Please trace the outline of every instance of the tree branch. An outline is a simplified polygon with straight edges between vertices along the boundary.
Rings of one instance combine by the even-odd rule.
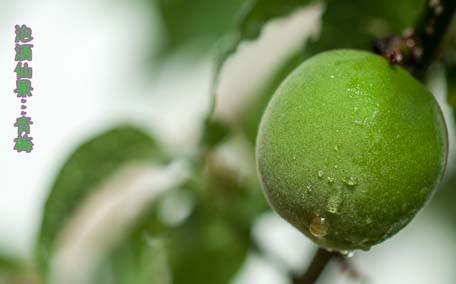
[[[456,7],[456,1],[452,0],[427,0],[426,6],[421,16],[418,20],[415,27],[415,34],[422,49],[422,55],[416,66],[416,73],[418,77],[423,77],[425,72],[432,61],[451,23]]]
[[[390,37],[385,39],[376,40],[373,47],[374,51],[389,59],[392,64],[399,64],[406,68],[413,75],[419,79],[422,80],[444,37],[451,23],[456,7],[456,1],[452,0],[426,0],[424,8],[417,21],[414,28],[406,29],[402,35]]]
[[[321,248],[319,248],[315,254],[312,261],[307,270],[303,275],[293,277],[293,284],[311,284],[315,283],[325,268],[332,258],[341,255],[337,253],[329,252]]]

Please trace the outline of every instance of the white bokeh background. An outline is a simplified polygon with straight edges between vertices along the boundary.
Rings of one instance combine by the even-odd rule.
[[[12,1],[0,0],[0,135],[0,250],[26,258],[31,257],[32,246],[41,216],[41,209],[48,190],[56,173],[70,151],[86,138],[119,122],[130,121],[136,122],[153,131],[172,149],[183,152],[189,151],[197,138],[199,124],[209,103],[208,94],[212,68],[211,56],[194,60],[180,60],[185,56],[177,54],[174,59],[160,66],[160,70],[150,71],[145,61],[160,39],[158,18],[150,16],[144,3],[137,1],[46,0],[42,1],[22,0]],[[357,254],[353,260],[362,272],[369,276],[371,283],[408,284],[453,284],[456,264],[456,239],[445,220],[441,219],[430,210],[425,210],[405,230],[386,243],[373,248],[370,252]],[[231,70],[225,70],[228,78],[221,82],[221,91],[225,94],[220,101],[229,107],[219,111],[221,117],[227,119],[238,111],[244,93],[249,92],[261,83],[260,79],[245,80],[257,67],[265,79],[273,73],[270,69],[278,59],[287,57],[280,48],[287,44],[290,50],[299,47],[300,40],[318,32],[318,17],[322,7],[313,7],[311,11],[303,11],[290,21],[301,27],[308,27],[302,32],[293,31],[293,24],[279,21],[259,42],[260,48],[269,50],[268,56],[245,46],[243,58],[233,58]],[[26,24],[33,28],[33,79],[34,95],[28,102],[28,112],[34,123],[31,129],[36,149],[30,154],[18,154],[12,150],[16,130],[13,124],[20,111],[19,101],[12,92],[15,87],[14,28],[15,24]],[[275,215],[271,214],[262,217],[253,231],[266,251],[294,269],[302,268],[309,261],[306,257],[314,248],[305,238]],[[271,259],[252,254],[247,263],[234,282],[239,284],[262,283],[286,283],[284,270],[273,266]],[[350,280],[328,272],[319,283],[351,283]],[[442,93],[444,81],[436,78],[431,86],[436,93]],[[239,62],[249,60],[246,67],[239,67]],[[276,54],[268,62],[269,54]]]

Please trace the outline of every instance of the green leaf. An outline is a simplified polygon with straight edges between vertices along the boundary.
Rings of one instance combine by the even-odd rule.
[[[236,231],[223,219],[206,212],[197,210],[186,223],[170,232],[169,237],[169,245],[170,263],[174,284],[195,284],[228,283],[239,269],[245,260],[247,253],[247,245],[244,239],[240,238]]]
[[[245,5],[241,15],[241,19],[239,27],[239,32],[240,36],[239,41],[250,40],[257,39],[266,23],[275,18],[284,17],[290,14],[297,9],[316,1],[314,0],[251,0]]]
[[[36,250],[36,256],[42,269],[46,272],[49,259],[52,255],[56,239],[61,230],[81,203],[95,190],[97,185],[112,174],[126,162],[136,160],[144,160],[152,163],[165,159],[157,142],[142,130],[129,126],[121,126],[101,134],[83,144],[74,151],[63,165],[55,180],[45,204]]]
[[[184,188],[167,192],[138,220],[129,235],[103,262],[102,267],[111,266],[117,269],[103,269],[106,273],[98,275],[104,279],[130,279],[123,282],[112,283],[147,283],[157,284],[171,277],[173,284],[196,284],[229,283],[243,265],[249,248],[251,244],[250,229],[257,216],[268,209],[267,205],[258,186],[244,184],[226,175],[226,171],[217,171],[205,170],[205,174],[195,173],[194,177]],[[163,209],[165,204],[172,205],[171,210],[177,210],[187,207],[175,200],[190,200],[189,212],[177,222],[170,222],[166,213]],[[141,275],[145,273],[137,269],[138,266],[153,268],[156,274],[161,276],[145,282],[134,280],[131,275]],[[144,245],[148,243],[143,240],[152,241],[155,245],[155,258],[145,261],[139,256],[145,250]],[[106,280],[93,283],[111,283]],[[174,199],[174,203],[168,202]]]
[[[136,235],[124,242],[106,257],[103,262],[99,266],[92,283],[101,284],[167,284],[169,277],[166,249],[163,240],[157,239],[153,239],[145,235]]]
[[[204,130],[203,134],[201,138],[201,143],[202,147],[207,148],[205,147],[210,148],[214,147],[224,140],[229,134],[229,128],[220,122],[210,117],[207,117],[203,128]]]
[[[181,223],[172,225],[164,221],[159,213],[160,203],[166,199],[166,194],[137,224],[136,228],[132,232],[129,237],[104,260],[95,283],[136,284],[155,284],[168,283],[167,279],[172,279],[172,284],[199,284],[228,283],[244,263],[247,253],[249,243],[245,236],[241,234],[208,203],[198,201],[189,217]],[[176,192],[168,192],[167,194],[176,194]],[[112,282],[108,279],[118,279]],[[150,257],[144,258],[145,253]],[[145,276],[153,275],[149,278]]]
[[[244,5],[240,15],[240,19],[237,30],[227,36],[224,42],[221,46],[221,50],[216,62],[215,73],[212,91],[215,97],[215,90],[219,80],[220,72],[225,62],[237,49],[241,42],[248,40],[254,40],[259,36],[266,23],[274,18],[285,17],[295,10],[315,1],[313,0],[249,0]]]
[[[220,39],[222,35],[232,29],[235,23],[234,16],[244,0],[227,0],[223,1],[203,0],[196,0],[192,1],[182,0],[160,0],[154,1],[148,0],[156,5],[159,13],[164,31],[164,37],[162,40],[162,45],[159,51],[159,56],[165,56],[184,46],[194,45],[198,50],[199,53],[207,52],[217,39]]]

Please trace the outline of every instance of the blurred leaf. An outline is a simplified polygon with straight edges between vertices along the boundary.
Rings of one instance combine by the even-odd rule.
[[[446,72],[447,92],[447,101],[449,105],[453,110],[453,116],[455,123],[456,121],[456,63],[451,63],[453,64],[447,64],[445,71]],[[454,173],[447,173],[451,175],[449,181],[447,181],[449,190],[446,190],[453,194],[453,196],[455,196],[456,180],[456,172],[452,172]],[[454,215],[455,217],[455,221],[456,219],[456,215]],[[452,200],[452,198],[449,199]]]
[[[38,274],[34,271],[32,267],[26,266],[24,262],[20,260],[10,256],[0,254],[0,284],[39,284],[39,279]]]
[[[39,263],[43,270],[47,271],[48,258],[52,255],[54,243],[60,231],[81,203],[96,187],[102,181],[113,173],[126,162],[134,160],[144,160],[154,162],[161,161],[164,157],[156,141],[151,138],[148,134],[139,129],[128,126],[121,126],[101,134],[83,144],[74,151],[62,167],[55,180],[45,204],[42,222],[38,237],[38,241],[36,251]]]
[[[170,278],[173,284],[199,284],[228,283],[240,268],[245,260],[249,244],[247,239],[218,214],[211,205],[200,201],[196,204],[190,216],[183,222],[175,225],[171,225],[165,222],[158,212],[159,204],[157,204],[143,217],[127,240],[110,254],[102,265],[104,273],[100,273],[97,279],[104,278],[93,283],[137,284],[142,283],[152,284],[165,283]],[[112,283],[106,279],[118,279]],[[114,269],[106,269],[106,266],[114,267]],[[144,258],[145,253],[150,257]],[[151,278],[144,277],[151,274]],[[160,202],[166,199],[165,195]]]
[[[244,182],[223,169],[216,171],[209,161],[203,173],[197,171],[191,181],[182,189],[167,192],[138,220],[128,238],[106,258],[102,265],[116,268],[105,270],[105,274],[99,274],[105,279],[130,279],[126,281],[113,283],[163,283],[172,278],[172,284],[197,284],[230,283],[245,261],[251,242],[250,230],[258,215],[268,209],[267,205],[258,184],[252,185]],[[188,212],[177,222],[171,222],[163,209],[166,203],[169,210],[174,211],[187,207],[180,203],[167,203],[171,200],[191,200]],[[148,282],[142,282],[127,275],[144,275],[145,271],[139,271],[138,267],[153,269],[158,276]],[[149,258],[147,262],[142,259],[140,254],[146,250],[150,251],[156,258]],[[154,251],[144,246],[152,243]],[[94,283],[111,283],[107,281],[99,281]]]
[[[0,254],[0,270],[15,270],[17,269],[21,266],[21,262],[13,257],[2,254]]]
[[[207,52],[214,42],[233,27],[235,22],[234,19],[238,9],[245,0],[227,0],[223,1],[205,0],[195,0],[191,1],[185,0],[157,0],[155,4],[161,17],[164,33],[163,43],[159,52],[159,56],[165,56],[171,53],[180,47],[191,44],[197,45],[200,53]]]
[[[169,255],[171,267],[173,284],[197,284],[228,283],[243,264],[247,254],[248,245],[245,240],[241,238],[235,230],[227,224],[225,220],[219,218],[208,212],[196,210],[189,219],[182,225],[171,231],[169,235]]]
[[[135,236],[123,243],[110,254],[99,266],[92,283],[101,284],[168,284],[169,282],[166,248],[165,248],[162,240],[149,238],[146,234],[141,236]]]
[[[229,129],[225,125],[218,121],[210,117],[207,117],[205,121],[204,130],[201,143],[203,147],[207,147],[211,148],[217,145],[221,142],[227,137],[229,133]]]
[[[450,65],[452,66],[447,66],[446,71],[447,91],[448,93],[447,100],[449,104],[454,110],[456,113],[456,65]]]
[[[442,51],[441,50],[442,61],[449,65],[455,65],[456,63],[456,17],[455,17],[452,22],[447,33],[447,36],[445,37],[441,47]]]
[[[266,23],[275,18],[287,16],[299,8],[317,1],[315,0],[252,0],[247,2],[242,11],[239,29],[240,36],[239,41],[257,39]]]
[[[203,201],[206,204],[210,204],[213,211],[226,221],[233,227],[247,238],[249,238],[251,229],[258,216],[270,208],[267,203],[257,179],[251,181],[246,178],[241,178],[238,171],[234,172],[227,168],[208,163],[208,173],[209,177],[208,184],[209,189]]]
[[[220,72],[226,60],[235,52],[242,41],[257,39],[266,23],[274,18],[285,17],[295,10],[315,1],[316,0],[250,0],[245,3],[240,13],[240,19],[237,30],[227,37],[222,46],[222,49],[217,59],[213,87],[213,96],[215,96],[215,91],[218,83]]]

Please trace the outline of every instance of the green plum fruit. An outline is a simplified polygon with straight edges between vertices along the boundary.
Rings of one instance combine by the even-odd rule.
[[[448,154],[448,135],[442,113],[432,94],[419,82],[400,66],[392,65],[382,57],[369,52],[354,50],[333,50],[321,53],[305,61],[284,80],[271,99],[263,115],[257,137],[256,158],[259,177],[267,199],[277,213],[323,248],[337,251],[366,250],[392,236],[408,224],[431,197],[443,176]]]

